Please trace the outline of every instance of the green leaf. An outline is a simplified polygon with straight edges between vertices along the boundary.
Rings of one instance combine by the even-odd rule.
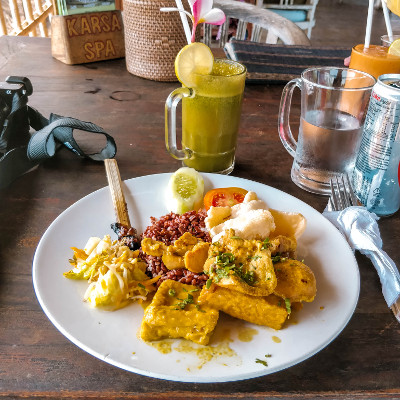
[[[286,298],[285,300],[285,304],[287,312],[290,316],[291,313],[291,304],[290,299]]]
[[[268,367],[268,365],[267,361],[263,360],[257,358],[255,362],[263,365],[266,367]]]

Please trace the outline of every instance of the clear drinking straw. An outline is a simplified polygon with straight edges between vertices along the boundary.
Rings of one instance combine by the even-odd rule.
[[[393,41],[393,34],[390,20],[388,8],[385,0],[382,0],[381,2],[386,26],[387,30],[388,36],[390,43]]]
[[[192,43],[191,42],[191,33],[189,25],[186,14],[182,12],[179,12],[183,26],[186,37],[188,44]],[[175,0],[177,8],[180,10],[182,9],[183,10],[184,8],[182,3],[181,0]]]
[[[374,8],[374,0],[369,0],[369,4],[367,20],[366,31],[364,46],[364,50],[365,49],[369,48],[370,44],[371,33],[373,16]]]

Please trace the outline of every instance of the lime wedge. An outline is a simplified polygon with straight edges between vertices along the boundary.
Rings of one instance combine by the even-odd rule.
[[[195,74],[207,75],[211,73],[214,61],[214,57],[209,47],[203,43],[196,42],[185,46],[180,51],[176,57],[175,62],[175,72],[178,79],[182,84],[188,87],[195,87]]]
[[[168,210],[178,214],[182,214],[191,210],[197,210],[202,204],[204,189],[204,182],[202,177],[194,168],[182,167],[172,174],[168,183],[166,194],[166,203]]]
[[[400,57],[400,39],[397,39],[393,41],[389,47],[388,51],[388,55],[389,54]]]

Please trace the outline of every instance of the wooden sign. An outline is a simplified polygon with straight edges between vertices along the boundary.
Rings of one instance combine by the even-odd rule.
[[[67,64],[79,64],[118,58],[125,57],[124,33],[122,17],[120,10],[99,12],[62,16],[56,15],[52,17],[51,24],[51,40],[52,56],[57,59]]]

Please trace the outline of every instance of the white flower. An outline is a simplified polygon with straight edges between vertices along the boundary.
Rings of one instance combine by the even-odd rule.
[[[190,17],[193,23],[192,30],[191,42],[193,43],[195,40],[195,36],[197,25],[201,23],[207,23],[213,25],[221,25],[225,22],[226,18],[224,12],[220,9],[216,8],[212,8],[213,4],[213,0],[188,0],[191,8],[191,14],[186,11],[182,8],[161,8],[160,11],[176,11],[184,13]]]

